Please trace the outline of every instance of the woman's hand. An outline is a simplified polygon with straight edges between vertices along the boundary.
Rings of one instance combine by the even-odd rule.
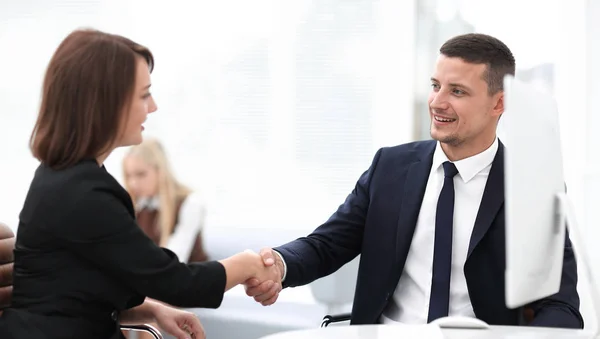
[[[226,282],[225,291],[226,291],[240,284],[246,283],[249,279],[254,278],[261,282],[268,280],[268,281],[279,282],[281,281],[281,274],[275,266],[265,266],[262,257],[258,254],[250,250],[246,250],[225,259],[219,261],[225,269],[226,275]]]
[[[204,330],[197,316],[192,313],[161,304],[161,305],[155,308],[154,315],[155,319],[160,329],[179,339],[206,339]]]

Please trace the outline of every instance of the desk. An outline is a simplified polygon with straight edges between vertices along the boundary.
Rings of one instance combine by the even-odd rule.
[[[230,339],[257,339],[267,335],[288,331],[318,328],[324,315],[328,313],[327,307],[314,299],[309,286],[303,286],[283,290],[276,303],[268,307],[263,306],[247,296],[242,285],[238,285],[225,293],[222,304],[216,309],[194,308],[188,310],[196,314],[202,322],[207,338]],[[351,311],[349,306],[347,312]]]
[[[489,329],[483,330],[453,329],[441,329],[432,325],[415,326],[407,325],[354,325],[352,326],[337,326],[284,332],[263,337],[262,339],[331,339],[335,338],[356,339],[593,339],[593,335],[590,331],[579,330],[502,326],[493,326]]]

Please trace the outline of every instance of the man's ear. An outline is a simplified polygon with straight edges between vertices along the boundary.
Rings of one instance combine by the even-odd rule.
[[[494,116],[499,117],[503,114],[505,109],[504,102],[504,93],[505,92],[501,91],[500,92],[494,95],[495,102],[495,106],[493,107],[492,114]]]

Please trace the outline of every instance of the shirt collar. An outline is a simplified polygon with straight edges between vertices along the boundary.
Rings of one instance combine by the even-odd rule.
[[[154,210],[158,210],[160,206],[160,202],[158,197],[156,196],[154,197],[147,197],[139,198],[136,203],[136,208],[139,210],[145,209]]]
[[[453,162],[455,165],[462,179],[465,183],[469,182],[475,176],[486,169],[493,161],[498,149],[498,138],[496,138],[490,147],[483,152],[461,160]],[[434,151],[432,169],[437,170],[441,167],[443,163],[449,160],[442,149],[439,140]]]

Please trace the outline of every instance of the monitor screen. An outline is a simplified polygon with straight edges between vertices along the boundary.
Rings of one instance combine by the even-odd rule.
[[[562,269],[565,234],[565,226],[561,216],[557,194],[565,191],[557,105],[551,94],[542,92],[533,85],[508,76],[504,79],[505,93],[505,111],[502,117],[505,129],[506,146],[505,157],[506,264],[506,303],[508,308],[515,308],[558,292],[560,286]]]

